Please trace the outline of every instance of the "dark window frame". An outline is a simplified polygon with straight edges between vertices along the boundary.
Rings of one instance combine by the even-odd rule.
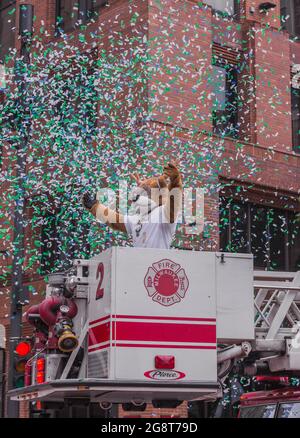
[[[300,0],[281,0],[280,9],[280,15],[282,27],[284,30],[288,31],[291,36],[300,39],[300,24],[298,24],[299,28],[297,29],[296,19],[295,2]],[[298,10],[299,16],[299,22],[300,20],[300,13]],[[300,11],[300,3],[298,6]],[[288,20],[286,17],[289,16]],[[282,10],[286,9],[286,11]]]
[[[55,16],[56,16],[55,22],[56,30],[56,34],[59,35],[62,33],[72,31],[76,28],[76,24],[78,23],[79,19],[79,7],[78,10],[78,14],[75,21],[74,26],[73,24],[69,25],[69,22],[63,20],[62,8],[63,8],[62,4],[63,0],[56,0],[56,12]],[[79,4],[79,0],[74,0],[73,2],[73,6],[76,4],[80,5]],[[58,17],[62,18],[60,19],[62,20],[58,21]],[[69,11],[69,15],[71,16],[71,11]]]
[[[99,0],[86,0],[86,11],[88,20],[90,18],[88,15],[90,12],[92,18],[93,16],[93,15],[97,14],[97,10],[98,11],[103,7],[108,5],[110,1],[106,0],[100,0],[100,3],[101,4],[96,4],[96,6],[93,6],[93,2],[98,2]],[[89,5],[90,3],[90,7]]]
[[[5,385],[6,359],[6,353],[5,349],[0,348],[0,418],[4,418],[5,414],[5,389]]]
[[[295,88],[291,86],[291,105],[292,127],[292,143],[293,151],[299,154],[300,154],[300,89]]]
[[[7,10],[12,7],[12,6],[16,8],[16,0],[7,0],[4,4],[4,6],[2,2],[0,4],[0,16],[1,18],[1,13],[6,10]],[[1,43],[1,39],[0,42],[0,54],[2,58],[2,54],[3,48]],[[3,59],[0,58],[0,63],[3,63]],[[14,12],[14,20],[16,20],[16,15]],[[5,50],[8,51],[9,47]],[[14,32],[14,37],[15,35],[15,30]],[[15,23],[15,25],[14,28],[16,25]],[[0,22],[1,24],[1,20]],[[14,45],[13,46],[14,48]]]
[[[288,210],[281,209],[239,200],[220,196],[220,229],[219,233],[220,237],[220,250],[227,252],[240,252],[249,253],[253,252],[253,244],[254,240],[252,236],[255,236],[254,231],[252,227],[254,223],[251,217],[255,209],[264,209],[266,213],[266,217],[267,221],[265,225],[265,242],[261,242],[265,247],[266,251],[265,253],[266,257],[264,267],[260,264],[255,264],[256,261],[254,253],[254,264],[257,269],[278,270],[283,270],[288,271],[293,270],[297,267],[291,264],[294,263],[292,255],[292,246],[290,243],[293,237],[292,234],[295,218],[295,213]],[[272,255],[276,241],[272,241],[272,222],[269,221],[273,211],[280,217],[284,217],[287,225],[287,231],[284,235],[284,252],[283,259],[284,269],[277,269],[274,266],[274,259],[272,262]],[[243,206],[246,210],[246,233],[247,244],[243,250],[240,250],[233,246],[232,242],[234,242],[233,231],[233,217],[232,206]]]
[[[212,62],[212,66],[224,69],[226,73],[226,79],[225,102],[226,108],[221,116],[225,120],[222,122],[217,116],[215,110],[212,110],[212,126],[214,134],[237,139],[239,138],[239,122],[238,87],[238,66],[219,56],[213,55]]]
[[[3,6],[3,3],[0,3],[0,12],[5,9],[11,6],[16,3],[16,0],[7,0],[5,4],[5,6]]]
[[[204,0],[203,4],[204,3],[210,6],[211,6],[213,14],[224,18],[231,19],[235,21],[238,21],[240,18],[240,1],[238,0],[232,0],[233,6],[233,14],[231,14],[228,12],[215,8]]]
[[[55,23],[56,30],[56,34],[58,37],[61,33],[70,32],[72,31],[82,24],[86,23],[98,15],[100,9],[108,5],[110,0],[100,0],[100,4],[93,8],[93,2],[98,0],[73,0],[73,6],[78,5],[78,12],[75,20],[71,20],[71,23],[68,24],[63,22],[63,19],[58,21],[58,17],[63,18],[61,14],[62,8],[62,2],[65,0],[56,0],[56,25]]]

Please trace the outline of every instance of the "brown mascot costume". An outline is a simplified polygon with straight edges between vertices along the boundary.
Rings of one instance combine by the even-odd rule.
[[[153,248],[160,248],[169,249],[175,232],[179,213],[182,203],[182,180],[180,172],[177,166],[173,163],[169,163],[164,168],[162,175],[141,180],[137,174],[133,175],[136,185],[131,194],[132,206],[128,215],[123,215],[107,207],[96,200],[96,196],[89,193],[85,193],[82,200],[84,207],[90,211],[97,219],[106,224],[115,230],[124,232],[132,236],[134,247]]]

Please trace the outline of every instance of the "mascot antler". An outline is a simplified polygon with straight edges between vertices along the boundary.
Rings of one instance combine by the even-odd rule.
[[[141,180],[139,174],[137,173],[133,173],[135,174],[131,174],[131,176],[135,181],[139,186]]]

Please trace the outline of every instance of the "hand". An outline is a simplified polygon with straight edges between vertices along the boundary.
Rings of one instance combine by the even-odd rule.
[[[87,192],[83,195],[82,200],[82,202],[84,207],[89,210],[97,203],[96,196],[97,195],[92,195],[88,192]]]

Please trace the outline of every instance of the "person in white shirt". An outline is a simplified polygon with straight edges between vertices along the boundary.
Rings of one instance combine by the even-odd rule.
[[[168,163],[164,168],[162,175],[147,179],[141,180],[137,174],[133,176],[138,186],[133,190],[131,197],[133,214],[123,215],[107,207],[96,200],[96,196],[92,195],[88,192],[84,194],[82,200],[84,207],[88,209],[96,218],[105,223],[113,229],[119,231],[124,232],[132,236],[134,247],[169,249],[175,232],[179,214],[182,203],[182,180],[180,172],[174,163]]]

